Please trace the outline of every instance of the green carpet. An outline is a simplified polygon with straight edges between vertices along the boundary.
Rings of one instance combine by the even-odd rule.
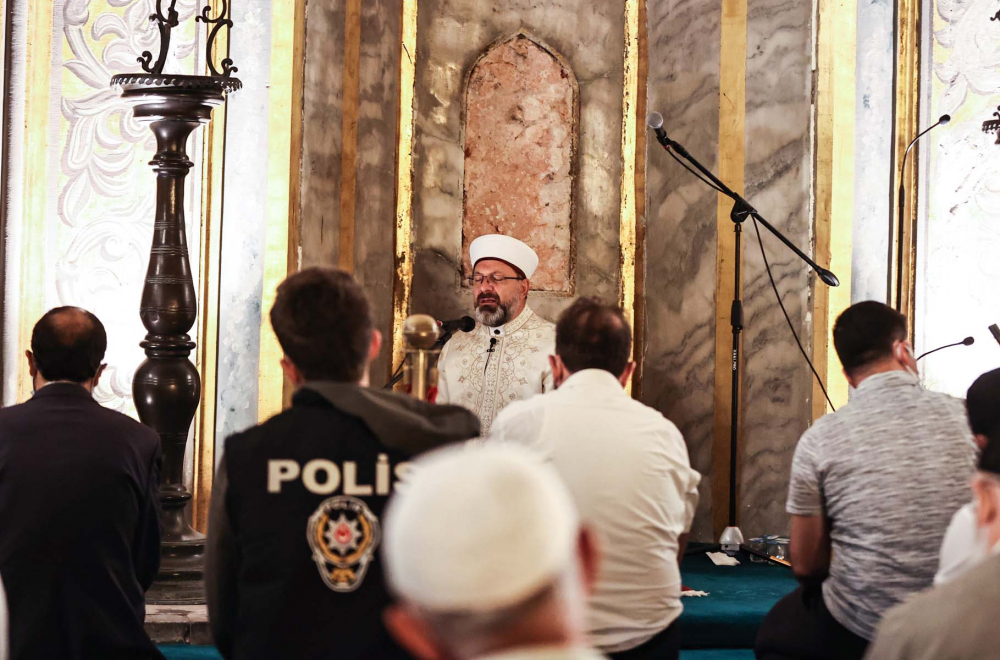
[[[180,644],[166,644],[158,646],[159,650],[163,653],[167,660],[222,660],[222,657],[214,646],[196,646]]]
[[[682,650],[680,654],[680,660],[754,660],[754,652],[750,649],[692,649],[690,650]]]
[[[681,660],[753,660],[752,648],[758,629],[765,615],[778,600],[798,586],[789,569],[779,566],[751,563],[745,555],[741,556],[741,565],[736,567],[716,567],[703,553],[686,557],[682,563],[682,579],[685,586],[710,593],[708,597],[687,597],[683,599],[684,611],[681,617],[683,650]],[[222,660],[213,646],[162,645],[160,649],[168,660]]]
[[[778,600],[796,588],[797,584],[790,569],[781,566],[753,563],[744,554],[740,557],[741,565],[734,567],[716,567],[704,553],[685,557],[682,563],[682,581],[686,587],[710,593],[707,597],[683,597],[684,612],[681,617],[683,647],[687,649],[706,649],[706,653],[722,653],[711,649],[752,649],[758,629],[765,615]],[[712,655],[696,656],[685,655],[685,658],[741,658],[745,656]]]

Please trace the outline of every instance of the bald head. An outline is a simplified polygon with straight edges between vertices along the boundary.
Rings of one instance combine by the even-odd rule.
[[[560,315],[556,327],[556,352],[569,371],[575,372],[587,369],[599,369],[607,371],[617,377],[623,374],[629,365],[631,350],[632,333],[622,311],[618,306],[606,303],[595,297],[585,297],[577,300]]]
[[[59,307],[49,311],[37,322],[33,330],[31,344],[35,369],[45,381],[68,381],[78,383],[89,381],[97,375],[107,347],[107,338],[104,326],[96,316],[85,310],[75,307]]]

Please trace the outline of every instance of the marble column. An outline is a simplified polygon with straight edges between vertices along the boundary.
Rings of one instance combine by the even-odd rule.
[[[812,5],[788,0],[755,0],[749,3],[747,16],[745,197],[778,229],[807,253],[811,253],[812,224],[810,196],[813,157],[811,145],[811,91]],[[744,534],[785,533],[788,523],[785,505],[793,448],[811,420],[811,372],[797,346],[768,279],[754,227],[749,221],[744,227],[744,286],[745,310],[743,394],[743,450],[739,489],[740,523]],[[805,264],[761,227],[761,235],[777,286],[795,329],[807,351],[811,351],[812,326],[809,311],[812,278]]]
[[[697,515],[691,537],[700,540],[711,540],[712,437],[714,414],[716,250],[716,193],[686,172],[653,142],[647,150],[646,311],[646,345],[644,349],[643,402],[658,409],[679,427],[687,442],[693,467],[703,474]],[[716,169],[718,151],[719,75],[721,5],[688,0],[649,0],[647,8],[649,48],[648,109],[662,112],[669,132],[709,168]]]

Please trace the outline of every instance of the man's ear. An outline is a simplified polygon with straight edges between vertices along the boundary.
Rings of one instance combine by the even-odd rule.
[[[990,482],[989,478],[979,474],[973,480],[972,486],[977,502],[978,527],[983,528],[990,528],[996,525],[1000,517],[1000,503],[996,491],[998,486]]]
[[[601,553],[597,537],[590,528],[585,526],[580,529],[577,545],[577,549],[585,591],[587,595],[592,594],[598,578],[601,557]]]
[[[368,358],[369,362],[374,361],[377,357],[381,349],[382,343],[382,335],[380,331],[376,329],[373,329],[369,348]]]
[[[97,387],[99,381],[107,366],[107,363],[102,363],[98,368],[92,380],[92,387],[95,388]]]
[[[989,440],[988,436],[981,434],[974,434],[974,441],[980,451],[985,449]]]
[[[26,350],[25,354],[29,367],[29,374],[31,378],[35,378],[38,372],[37,368],[33,354],[31,350]]]
[[[305,378],[297,367],[285,355],[280,359],[280,364],[284,373],[292,384],[294,386],[298,386],[305,382]]]
[[[619,381],[623,388],[626,387],[634,372],[636,365],[635,361],[631,361],[627,364],[625,369],[619,377]]]
[[[564,364],[558,355],[549,355],[548,359],[553,375],[553,384],[557,389],[568,376],[568,372]]]
[[[404,605],[394,604],[386,608],[383,613],[383,620],[388,630],[398,643],[419,660],[443,660],[445,654],[437,648],[433,641],[434,637],[429,627],[423,620],[413,615]]]

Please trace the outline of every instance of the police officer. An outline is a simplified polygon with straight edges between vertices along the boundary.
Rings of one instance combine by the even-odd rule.
[[[389,601],[377,550],[382,540],[382,511],[409,458],[427,449],[479,435],[479,424],[475,415],[458,406],[435,406],[387,391],[368,389],[368,365],[380,349],[381,335],[372,325],[368,299],[356,281],[340,270],[312,268],[290,276],[279,287],[270,319],[284,354],[280,364],[296,388],[291,407],[258,426],[228,438],[217,473],[211,509],[206,578],[209,611],[215,643],[225,658],[272,660],[277,657],[360,659],[405,657],[384,631],[381,613]]]

